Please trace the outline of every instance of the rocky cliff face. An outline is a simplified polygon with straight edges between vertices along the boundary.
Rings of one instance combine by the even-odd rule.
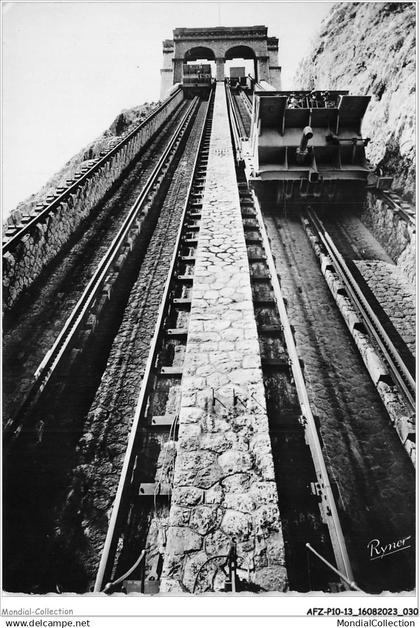
[[[335,5],[330,14],[323,22],[318,40],[309,56],[300,63],[296,78],[296,86],[301,89],[348,89],[351,94],[370,94],[372,99],[364,120],[363,134],[372,140],[367,150],[368,158],[386,174],[394,176],[394,187],[409,200],[414,197],[415,177],[415,85],[416,74],[415,61],[415,3],[376,3],[348,3]]]

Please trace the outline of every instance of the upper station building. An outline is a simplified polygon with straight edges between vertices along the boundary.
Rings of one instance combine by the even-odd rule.
[[[161,100],[166,97],[174,84],[181,82],[183,77],[183,65],[191,61],[206,60],[215,62],[216,70],[216,81],[223,81],[225,76],[225,61],[241,58],[254,61],[254,78],[258,81],[268,81],[275,89],[280,89],[280,82],[281,68],[278,64],[278,37],[267,37],[267,26],[259,26],[233,27],[186,28],[176,28],[173,32],[173,40],[163,40],[163,67],[161,71]]]

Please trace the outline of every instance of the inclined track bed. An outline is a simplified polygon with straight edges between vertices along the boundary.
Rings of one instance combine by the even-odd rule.
[[[39,282],[22,305],[5,318],[4,343],[4,390],[3,413],[5,422],[15,414],[23,397],[28,393],[33,382],[33,377],[46,353],[53,345],[80,297],[122,226],[141,191],[147,184],[159,159],[160,152],[171,140],[187,103],[184,103],[177,114],[164,127],[151,142],[125,179],[121,186],[114,194],[85,225],[83,234],[75,234],[75,240],[68,250],[63,251],[55,267],[44,281]],[[152,229],[148,229],[143,238],[146,243]]]
[[[181,141],[190,125],[197,106],[197,99],[189,105],[179,122],[174,133],[121,226],[101,259],[57,337],[35,372],[34,381],[24,401],[16,414],[6,425],[6,439],[9,435],[12,439],[20,433],[26,419],[50,380],[61,364],[65,355],[71,364],[83,347],[87,336],[111,298],[111,293],[119,272],[134,245],[135,239],[141,229],[143,216],[147,213],[146,204],[150,202],[154,190],[161,182],[180,146]],[[73,351],[73,356],[68,357],[68,353]]]
[[[299,591],[340,589],[340,580],[320,562],[313,559],[306,546],[307,542],[332,563],[336,563],[349,580],[353,578],[328,476],[323,459],[317,428],[307,400],[300,366],[294,346],[293,335],[288,323],[279,284],[275,285],[277,277],[273,270],[273,259],[258,205],[245,181],[239,184],[241,207],[249,260],[252,291],[260,344],[271,439],[285,546],[286,558],[290,589]]]
[[[9,432],[10,439],[8,456],[6,465],[10,488],[5,500],[13,500],[13,495],[17,490],[21,495],[34,484],[32,493],[41,488],[33,475],[25,488],[19,488],[19,481],[25,482],[26,474],[30,474],[31,463],[38,467],[40,478],[45,477],[45,486],[50,486],[48,502],[45,506],[43,517],[34,520],[31,533],[27,540],[30,544],[37,536],[36,526],[40,524],[40,531],[49,527],[48,517],[58,517],[66,530],[72,506],[73,497],[69,500],[61,513],[58,509],[55,513],[51,511],[53,496],[60,501],[64,498],[62,491],[71,477],[61,476],[70,471],[69,465],[77,464],[77,440],[83,432],[83,425],[78,421],[85,421],[82,413],[87,411],[91,402],[86,394],[90,395],[94,394],[94,387],[100,383],[100,373],[95,372],[96,368],[105,369],[106,363],[92,364],[92,358],[103,353],[105,348],[100,343],[112,342],[118,329],[110,317],[110,311],[124,308],[127,297],[122,294],[124,290],[130,290],[130,273],[121,272],[120,284],[114,284],[105,290],[100,288],[101,298],[105,297],[109,304],[116,303],[113,307],[104,312],[102,316],[97,318],[97,325],[91,325],[93,319],[88,315],[89,323],[83,334],[78,338],[78,342],[83,342],[83,353],[87,351],[87,358],[80,363],[72,362],[71,358],[76,357],[74,351],[64,355],[64,360],[57,371],[56,376],[47,371],[47,375],[52,377],[43,394],[38,390],[36,397],[31,403],[30,421],[26,421],[26,427],[21,431],[20,427],[22,423],[16,420],[14,426],[18,428]],[[183,157],[183,152],[186,139],[190,126],[195,134],[200,133],[202,126],[197,125],[191,127],[197,110],[200,114],[207,103],[200,104],[197,98],[187,104],[187,115],[175,136],[171,154],[165,161],[161,160],[163,166],[173,178],[174,183],[173,168],[178,164],[177,184],[171,188],[171,176],[165,187],[165,179],[162,175],[162,168],[156,171],[155,176],[150,180],[150,184],[159,188],[163,188],[163,199],[166,195],[164,216],[170,219],[167,226],[173,231],[172,218],[179,221],[179,214],[178,209],[172,212],[169,206],[171,202],[181,203],[184,193],[180,188],[187,187],[191,174],[190,170],[192,158],[189,154]],[[35,567],[40,581],[40,587],[47,587],[50,591],[51,581],[56,577],[71,582],[73,578],[78,579],[78,585],[70,584],[68,590],[78,590],[78,586],[83,588],[83,576],[75,576],[75,572],[83,567],[73,567],[72,563],[77,563],[77,556],[72,556],[68,561],[69,575],[62,571],[60,576],[60,561],[67,551],[57,547],[63,544],[63,540],[44,537],[40,545],[49,544],[52,548],[56,547],[59,554],[56,559],[57,567],[52,569],[50,574],[42,574],[43,566]],[[15,535],[16,531],[21,533],[20,540],[16,539],[20,544],[19,555],[25,552],[33,553],[33,548],[26,548],[26,534],[19,519],[25,517],[24,513],[15,513],[13,506],[8,511],[11,519],[8,523],[8,537],[10,549],[13,553],[14,541],[9,538]],[[117,263],[111,262],[114,274],[123,268],[123,260],[120,253],[125,253],[129,260],[139,254],[139,247],[133,246],[123,246],[122,252],[114,243]],[[58,462],[50,449],[64,446],[63,438],[67,435],[68,449],[62,455]],[[154,259],[156,268],[165,268],[159,261],[159,256],[162,252],[155,250],[156,257],[148,256],[148,261]],[[157,247],[167,246],[167,236],[162,232],[163,222],[160,228],[160,239]],[[173,167],[168,169],[168,158],[173,159],[175,149],[177,156]],[[131,263],[131,282],[136,277],[138,270]],[[137,204],[137,211],[141,213],[145,204],[140,197]],[[161,280],[149,273],[149,281],[159,284]],[[15,586],[22,587],[26,591],[24,578],[21,584],[12,585],[11,589],[16,590]],[[55,463],[57,467],[56,477],[49,475]],[[26,509],[32,499],[32,495],[26,505],[21,504],[18,510]],[[73,480],[78,484],[77,480],[80,476],[80,471],[76,471]],[[31,566],[27,575],[30,583],[33,567]],[[15,514],[18,518],[14,524],[11,523]],[[47,496],[40,497],[40,503],[46,500]],[[74,535],[77,529],[70,529],[70,534]],[[99,455],[109,456],[106,452],[99,452]],[[154,298],[152,292],[150,300],[153,305]],[[65,405],[60,408],[60,398]],[[55,433],[54,421],[59,431]],[[79,488],[73,489],[69,492],[78,492]],[[59,382],[67,382],[64,388]],[[73,519],[72,524],[73,528],[77,519]],[[147,290],[143,294],[147,301]],[[104,331],[97,333],[103,325]],[[13,574],[8,582],[13,582]],[[54,575],[58,568],[59,576]],[[21,469],[17,469],[21,460]],[[128,231],[129,238],[133,241],[130,237],[132,233]],[[180,135],[185,136],[182,141]],[[152,288],[155,293],[157,288]],[[139,260],[141,261],[141,249]],[[83,363],[83,369],[79,368]],[[175,145],[179,146],[177,151]],[[77,516],[75,512],[73,517]],[[175,188],[179,189],[178,193]]]
[[[194,256],[201,215],[201,201],[205,180],[211,128],[212,103],[210,102],[190,189],[174,255],[158,317],[140,392],[118,490],[95,584],[95,590],[102,590],[107,584],[120,580],[125,571],[124,589],[150,592],[157,591],[159,577],[162,566],[151,530],[158,520],[167,517],[170,501],[173,444],[177,429],[177,419],[183,359],[187,338],[188,316],[194,265]],[[133,570],[134,558],[147,546],[147,554],[144,561]]]
[[[284,292],[299,354],[304,358],[304,370],[310,401],[314,412],[318,418],[324,456],[332,481],[345,537],[356,580],[361,588],[367,591],[410,589],[413,583],[413,556],[396,555],[396,565],[401,564],[402,568],[382,570],[377,562],[370,562],[366,547],[371,538],[389,538],[403,529],[408,535],[413,533],[415,505],[414,500],[414,471],[356,348],[319,268],[315,264],[315,255],[299,220],[267,213],[264,217]],[[403,485],[407,487],[403,494],[399,488]]]
[[[360,315],[369,334],[378,348],[387,365],[393,380],[403,395],[411,412],[415,412],[415,395],[414,362],[403,342],[378,304],[371,305],[370,295],[366,295],[366,286],[360,286],[361,277],[354,265],[344,259],[337,248],[322,222],[315,212],[308,210],[308,216],[311,227],[324,248],[325,252],[331,260],[333,267],[343,284],[347,295]]]
[[[13,380],[21,372],[23,402],[6,424],[7,468],[12,478],[7,495],[11,530],[16,505],[14,495],[39,462],[41,479],[57,464],[52,453],[54,445],[63,445],[62,435],[54,435],[54,413],[60,414],[60,404],[69,402],[72,384],[79,387],[94,374],[84,402],[86,412],[97,388],[97,397],[89,415],[93,443],[69,455],[67,474],[78,460],[79,484],[86,467],[98,458],[95,416],[102,417],[106,404],[111,415],[123,395],[138,400],[134,411],[130,400],[123,412],[127,434],[131,425],[127,449],[124,436],[111,452],[103,452],[113,470],[106,478],[109,504],[114,501],[107,531],[94,517],[88,526],[98,528],[93,545],[102,552],[94,590],[158,593],[162,564],[160,530],[166,526],[171,499],[184,355],[186,347],[197,238],[199,232],[212,120],[212,96],[205,105],[196,98],[182,105],[178,116],[155,139],[149,150],[166,147],[157,161],[146,152],[132,171],[142,170],[139,184],[126,189],[130,207],[117,216],[118,193],[108,215],[98,213],[100,228],[93,221],[83,243],[91,245],[76,259],[63,263],[67,273],[79,274],[66,298],[66,305],[58,298],[56,311],[66,312],[68,319],[56,319],[49,349],[31,381],[26,372],[40,351],[41,344],[28,355],[11,357],[15,344],[6,336]],[[353,577],[368,592],[413,585],[413,565],[408,554],[401,578],[397,567],[390,577],[368,564],[363,556],[368,535],[385,534],[387,527],[403,526],[402,535],[413,533],[414,509],[411,492],[404,509],[399,500],[394,476],[413,482],[412,470],[400,447],[389,473],[382,470],[388,447],[377,444],[371,428],[364,425],[368,413],[355,404],[339,378],[346,377],[346,356],[341,371],[332,373],[325,358],[319,364],[323,371],[315,385],[313,364],[306,370],[299,357],[301,339],[307,332],[324,352],[317,314],[307,311],[297,333],[290,321],[301,319],[298,300],[289,307],[280,283],[290,281],[284,263],[287,258],[289,267],[300,264],[286,222],[264,214],[256,196],[248,187],[241,161],[241,139],[249,136],[251,104],[244,90],[226,90],[233,141],[236,150],[238,186],[249,265],[254,308],[260,344],[270,432],[290,588],[295,591],[358,589]],[[409,407],[414,410],[413,365],[383,325],[383,316],[372,308],[355,269],[349,268],[317,215],[309,210],[306,219],[374,339]],[[137,379],[127,386],[138,326],[150,336],[150,347],[137,370]],[[181,192],[183,167],[189,170],[183,151],[191,128],[199,137],[188,191]],[[101,346],[113,361],[113,337],[117,360],[107,368],[83,357]],[[49,541],[41,538],[56,514],[49,513],[38,516],[38,532],[32,535],[48,548]],[[137,318],[127,341],[123,316],[124,309],[135,305]],[[15,544],[28,533],[23,511],[17,513],[18,529],[9,534]],[[375,497],[368,485],[371,478],[378,487],[381,479],[389,479],[390,487]],[[44,564],[39,573],[45,590],[51,590],[51,581],[63,566],[50,577]],[[307,544],[340,570],[342,579],[312,554]],[[283,274],[273,251],[283,236]],[[59,284],[44,287],[51,303],[61,293]],[[130,302],[130,289],[141,276],[140,295]],[[312,409],[328,397],[324,416],[316,416]],[[50,457],[44,469],[41,448],[47,430],[47,453]],[[68,428],[74,445],[81,433],[81,425]],[[373,425],[380,425],[383,417],[372,402]],[[148,301],[158,313],[142,325],[141,318],[148,315]],[[167,210],[170,204],[183,206],[175,219]],[[20,319],[22,335],[31,344],[31,332]],[[334,460],[336,449],[348,457],[343,465]],[[164,281],[159,266],[161,258],[169,268]],[[413,220],[408,208],[398,207],[408,222]],[[71,507],[60,521],[71,526]],[[97,557],[90,557],[90,575],[97,568]],[[69,412],[62,410],[65,430],[70,422]],[[92,510],[96,509],[95,497],[86,496]],[[177,233],[172,242],[170,233],[178,219]],[[104,421],[104,433],[111,428],[112,419]],[[100,484],[104,477],[99,469],[94,481]],[[390,516],[388,498],[398,511]],[[41,320],[44,312],[39,307],[34,318]],[[397,438],[394,432],[389,439],[391,450]],[[364,538],[359,526],[371,527]],[[100,372],[106,392],[101,398]],[[342,403],[344,397],[350,411],[345,415]],[[163,213],[158,206],[164,198],[167,206]],[[93,242],[99,243],[95,256],[91,254]],[[356,488],[364,494],[358,502],[355,496]],[[147,216],[150,224],[146,230],[141,226]],[[11,396],[10,407],[15,410],[16,399]],[[117,338],[120,325],[125,338]],[[25,587],[31,590],[31,574]],[[338,414],[331,423],[330,411]],[[17,234],[10,234],[10,247]],[[153,292],[160,283],[159,297]],[[300,295],[306,288],[295,286]],[[356,504],[353,524],[351,509]],[[350,487],[345,486],[347,471]]]
[[[271,312],[276,300],[270,285],[270,279],[279,273],[280,286],[283,280],[283,273],[281,264],[276,271],[274,259],[272,273],[267,273],[267,260],[271,255],[271,242],[266,242],[265,254],[261,255],[261,236],[253,214],[252,205],[248,199],[249,206],[243,206],[244,226],[249,252],[251,279],[253,287],[255,313],[260,337],[262,363],[266,381],[266,392],[274,459],[277,473],[280,504],[280,511],[284,518],[283,522],[287,556],[290,548],[289,576],[292,582],[295,577],[297,588],[305,591],[305,587],[324,586],[333,591],[338,582],[331,578],[329,582],[325,571],[313,579],[304,566],[305,552],[299,549],[299,542],[302,546],[304,538],[310,539],[311,545],[317,543],[311,531],[302,526],[300,531],[289,524],[288,517],[292,519],[290,507],[294,499],[298,504],[299,484],[296,477],[292,480],[293,473],[288,474],[287,467],[301,469],[304,489],[302,495],[306,495],[306,504],[302,501],[300,506],[307,515],[312,511],[308,505],[309,487],[314,485],[314,471],[313,462],[317,457],[326,468],[332,479],[329,483],[333,490],[331,497],[332,504],[337,499],[338,509],[336,513],[337,522],[340,529],[340,519],[343,519],[344,537],[340,534],[344,547],[347,542],[350,554],[349,561],[354,567],[358,584],[367,591],[379,591],[385,589],[395,590],[399,587],[410,589],[413,585],[413,562],[410,556],[399,558],[404,566],[404,576],[389,577],[379,569],[377,564],[370,564],[366,556],[366,542],[362,539],[370,522],[365,522],[363,531],[358,527],[360,522],[365,517],[361,514],[365,508],[373,510],[369,520],[377,522],[372,528],[371,534],[387,534],[385,520],[392,527],[398,526],[397,520],[409,535],[414,531],[413,473],[408,460],[396,437],[395,433],[373,387],[370,394],[374,396],[380,414],[386,423],[383,427],[388,435],[391,450],[395,449],[396,458],[395,463],[395,473],[397,477],[405,476],[412,491],[404,507],[399,502],[401,496],[395,490],[399,482],[390,479],[390,498],[399,514],[392,513],[382,490],[372,498],[371,504],[355,506],[361,510],[353,526],[351,520],[356,514],[357,510],[351,515],[348,510],[348,504],[359,499],[357,495],[358,486],[363,487],[365,473],[369,478],[369,469],[372,468],[372,480],[380,482],[378,475],[386,476],[388,471],[384,468],[378,473],[382,466],[384,452],[375,445],[376,433],[366,437],[368,444],[370,439],[372,451],[366,449],[365,435],[362,427],[368,412],[367,408],[362,411],[356,398],[348,407],[350,414],[354,413],[353,406],[357,406],[357,419],[361,432],[352,436],[362,449],[358,465],[365,466],[362,476],[358,470],[353,495],[347,491],[345,464],[340,468],[340,464],[334,461],[334,448],[332,436],[322,424],[319,417],[315,417],[315,429],[312,436],[317,442],[315,449],[308,438],[301,452],[294,456],[295,446],[288,434],[288,430],[293,429],[296,443],[296,434],[304,432],[301,420],[305,415],[305,411],[300,411],[296,396],[293,398],[292,388],[279,381],[275,381],[276,368],[287,380],[287,359],[294,355],[285,351],[284,340],[284,327]],[[319,544],[321,539],[327,545],[318,544],[319,554],[326,556],[344,572],[343,563],[339,564],[339,557],[335,551],[335,562],[331,557],[333,553],[328,545],[328,535],[316,521],[319,516],[319,511],[312,519],[312,524],[317,530]],[[322,369],[317,376],[320,380],[317,385],[315,399],[313,388],[310,393],[311,405],[319,406],[316,401],[318,393],[323,399],[328,392],[322,390]],[[338,426],[333,426],[333,433],[340,438],[348,438],[346,426],[341,435]],[[284,224],[276,237],[283,237],[287,231],[287,218],[282,219]],[[299,301],[303,288],[296,284],[293,293]],[[337,539],[336,533],[330,524],[330,539]],[[348,453],[350,465],[354,464],[352,447]],[[338,377],[345,377],[346,359]],[[244,183],[242,195],[245,200],[249,193]],[[311,326],[309,310],[305,315],[307,325]],[[288,264],[292,268],[298,260],[290,259]],[[314,372],[310,363],[309,373],[313,382]],[[289,481],[283,481],[287,492],[282,488],[282,477],[288,477]],[[370,488],[365,491],[361,488],[362,495],[372,493]],[[330,370],[326,363],[318,368]],[[302,337],[302,328],[299,328],[298,340]],[[296,567],[299,555],[301,560],[300,567]],[[293,307],[292,314],[296,314],[296,302]],[[283,301],[280,291],[277,301]],[[318,339],[314,338],[310,341],[316,345]],[[235,115],[231,112],[231,120],[235,121]],[[309,463],[305,463],[305,450]],[[239,136],[239,126],[234,138]],[[307,344],[305,344],[304,356],[307,352]],[[334,385],[340,387],[340,382],[336,381]],[[294,519],[302,521],[302,515]],[[363,370],[358,357],[359,369]],[[271,237],[275,236],[270,226]],[[326,450],[324,443],[324,438],[328,445]],[[337,551],[337,540],[333,546]],[[337,447],[342,450],[342,442]],[[345,336],[347,331],[342,324]],[[275,219],[267,216],[268,221]],[[296,335],[292,327],[292,336]],[[297,538],[297,545],[292,546]],[[235,107],[231,100],[231,108]],[[336,392],[340,396],[339,388]]]

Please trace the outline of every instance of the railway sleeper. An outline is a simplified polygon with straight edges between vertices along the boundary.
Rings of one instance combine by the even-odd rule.
[[[186,338],[188,334],[188,328],[169,328],[165,329],[165,334],[171,337],[177,337],[181,338],[186,339]],[[177,299],[180,300],[182,299]]]
[[[179,297],[181,298],[174,298],[172,303],[178,307],[185,309],[189,309],[191,306],[191,299],[189,298]]]
[[[121,246],[118,258],[114,264],[112,272],[107,275],[105,283],[99,290],[98,296],[94,298],[93,305],[89,310],[81,331],[77,332],[76,336],[72,342],[74,349],[66,350],[63,355],[64,360],[61,361],[59,368],[60,373],[69,372],[73,369],[75,363],[78,362],[82,351],[85,351],[100,321],[112,299],[112,293],[116,282],[125,270],[128,263],[129,254],[137,244],[138,233],[133,234],[132,229],[129,236]],[[157,199],[153,199],[153,207],[150,201],[147,208],[143,205],[141,212],[141,217],[137,219],[135,226],[142,225],[145,217],[155,205]],[[26,404],[24,401],[15,420],[26,420],[20,416],[21,410],[25,412]],[[21,247],[25,240],[29,240],[31,236],[27,233],[17,245]],[[41,210],[45,209],[44,204],[37,209]],[[54,383],[54,388],[57,394],[56,382]],[[40,223],[37,229],[43,229]],[[45,388],[44,384],[39,393]],[[48,378],[52,375],[51,371],[48,375]],[[36,395],[37,400],[39,395]]]
[[[155,415],[151,417],[150,424],[148,427],[150,429],[157,429],[162,428],[169,429],[175,424],[177,419],[177,415],[173,414],[166,414],[164,415]]]
[[[171,485],[165,483],[153,482],[149,483],[141,482],[138,489],[138,497],[143,498],[167,497],[171,495],[172,489]]]
[[[312,494],[309,487],[310,481],[317,482],[317,475],[312,457],[311,443],[312,435],[309,435],[307,423],[298,400],[292,367],[286,347],[283,325],[280,321],[276,299],[272,288],[273,280],[269,272],[268,261],[258,223],[254,223],[257,215],[253,200],[245,182],[239,184],[242,215],[252,286],[254,309],[260,343],[267,408],[279,499],[279,506],[284,526],[286,553],[286,561],[291,579],[291,586],[296,586],[301,590],[305,590],[304,578],[290,565],[288,557],[292,555],[288,548],[298,548],[303,561],[306,560],[306,552],[300,538],[312,539],[312,543],[321,543],[324,555],[330,556],[332,552],[327,528],[323,529],[323,524],[331,525],[331,513],[329,507],[323,508],[321,496]],[[296,462],[299,458],[300,469],[306,480],[299,481],[297,486],[291,489],[296,483]],[[331,588],[331,577],[322,572],[322,587]],[[271,337],[283,346],[282,355],[277,355],[281,348],[272,344]],[[298,359],[301,372],[304,367],[303,361]],[[287,300],[283,298],[283,304],[287,310]],[[270,293],[265,289],[266,285],[270,285]],[[319,434],[319,420],[316,429]],[[320,441],[321,449],[324,444]]]
[[[164,377],[171,377],[175,376],[177,377],[181,377],[183,373],[183,367],[177,366],[161,366],[158,372],[158,375]]]
[[[135,503],[142,504],[163,496],[168,499],[170,495],[170,483],[155,481],[150,483],[150,469],[145,470],[142,460],[150,438],[155,444],[153,457],[156,457],[156,446],[162,451],[167,444],[171,444],[176,434],[176,422],[180,401],[180,382],[183,371],[182,365],[174,363],[182,360],[187,334],[190,299],[190,288],[192,284],[195,260],[194,249],[197,243],[196,235],[200,227],[202,193],[193,184],[189,199],[190,211],[186,210],[186,219],[180,239],[180,245],[168,294],[169,298],[157,341],[157,346],[152,369],[147,382],[147,397],[141,419],[142,445],[138,447],[133,478],[134,483],[137,487]],[[148,559],[148,575],[140,587],[136,584],[136,590],[146,591],[147,583],[158,583],[161,567],[161,556],[156,554],[157,564],[153,567]],[[162,433],[170,435],[171,441],[161,441]],[[150,506],[139,506],[142,512],[146,512]],[[129,540],[123,544],[127,547],[123,552],[129,552]],[[156,458],[156,471],[159,476],[159,464]],[[154,440],[159,437],[159,444]],[[157,517],[155,512],[153,520]]]

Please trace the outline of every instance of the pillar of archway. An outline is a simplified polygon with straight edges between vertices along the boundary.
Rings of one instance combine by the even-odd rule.
[[[169,92],[171,88],[174,83],[173,76],[174,71],[173,67],[174,45],[173,40],[163,40],[163,68],[160,70],[161,74],[161,84],[160,99],[163,100]]]
[[[278,37],[267,37],[267,46],[269,57],[269,64],[270,84],[275,88],[279,90],[281,89],[281,68],[278,61]]]
[[[278,38],[267,36],[267,27],[261,25],[257,26],[231,27],[179,28],[173,30],[173,40],[164,40],[164,65],[161,72],[162,80],[161,97],[166,97],[170,90],[169,82],[172,72],[172,85],[182,81],[184,62],[207,59],[216,61],[216,81],[224,81],[225,73],[225,60],[236,57],[232,56],[237,52],[237,58],[254,59],[255,79],[262,81],[267,81],[277,88],[280,84],[280,68],[278,64]]]
[[[257,56],[257,74],[256,79],[259,81],[265,81],[270,82],[269,62],[268,64],[269,56]]]
[[[216,57],[216,81],[224,81],[225,75],[225,59],[222,57]]]
[[[173,61],[173,84],[182,82],[183,70],[183,64],[184,60],[181,58],[174,58]]]

